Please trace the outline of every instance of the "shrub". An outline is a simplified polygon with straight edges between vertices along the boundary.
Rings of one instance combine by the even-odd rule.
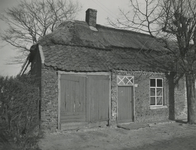
[[[39,139],[40,135],[39,126],[39,102],[40,98],[38,85],[37,87],[35,77],[28,75],[24,75],[22,76],[18,76],[14,78],[12,76],[11,78],[5,77],[0,77],[0,145],[0,149],[18,149],[22,150],[31,149],[37,149],[37,143]]]

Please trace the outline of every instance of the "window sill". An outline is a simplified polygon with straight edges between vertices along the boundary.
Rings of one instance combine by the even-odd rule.
[[[167,106],[150,106],[150,109],[158,109],[167,108]]]

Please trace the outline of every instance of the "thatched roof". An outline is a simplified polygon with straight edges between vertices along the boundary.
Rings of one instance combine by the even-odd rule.
[[[96,25],[97,31],[90,29],[87,23],[82,21],[70,21],[62,23],[53,33],[47,35],[39,40],[38,44],[42,46],[43,53],[45,57],[45,65],[53,67],[57,69],[69,71],[108,71],[113,69],[122,70],[138,70],[155,71],[159,70],[140,63],[138,63],[136,56],[140,50],[153,50],[157,52],[161,51],[165,49],[162,44],[155,39],[145,34],[134,32],[126,30],[122,30],[106,27],[100,25]]]
[[[96,26],[97,31],[95,31],[91,30],[86,22],[82,21],[68,21],[63,23],[53,32],[54,33],[49,34],[42,38],[39,42],[42,45],[68,45],[81,46],[99,48],[121,47],[122,48],[142,49],[147,50],[152,49],[150,50],[155,50],[159,51],[164,49],[162,43],[158,42],[158,40],[146,34],[131,31],[127,30],[123,30],[97,25]]]

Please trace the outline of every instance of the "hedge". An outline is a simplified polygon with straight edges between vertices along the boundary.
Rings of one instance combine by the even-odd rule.
[[[10,77],[11,78],[5,77],[0,77],[0,149],[16,149],[21,150],[38,149],[38,141],[40,136],[39,125],[39,109],[40,95],[38,86],[36,84],[36,78],[32,76],[28,75],[22,75],[24,76]]]

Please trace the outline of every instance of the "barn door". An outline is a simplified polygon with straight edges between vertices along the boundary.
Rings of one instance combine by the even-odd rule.
[[[60,109],[61,123],[80,122],[84,122],[85,120],[85,77],[80,76],[68,75],[62,75],[61,78],[61,104]]]
[[[109,76],[103,75],[88,75],[87,84],[87,98],[88,106],[87,104],[88,109],[88,113],[87,118],[88,122],[97,122],[108,121],[109,109]]]
[[[132,122],[133,120],[133,87],[131,86],[119,86],[118,89],[118,121],[119,123]]]

